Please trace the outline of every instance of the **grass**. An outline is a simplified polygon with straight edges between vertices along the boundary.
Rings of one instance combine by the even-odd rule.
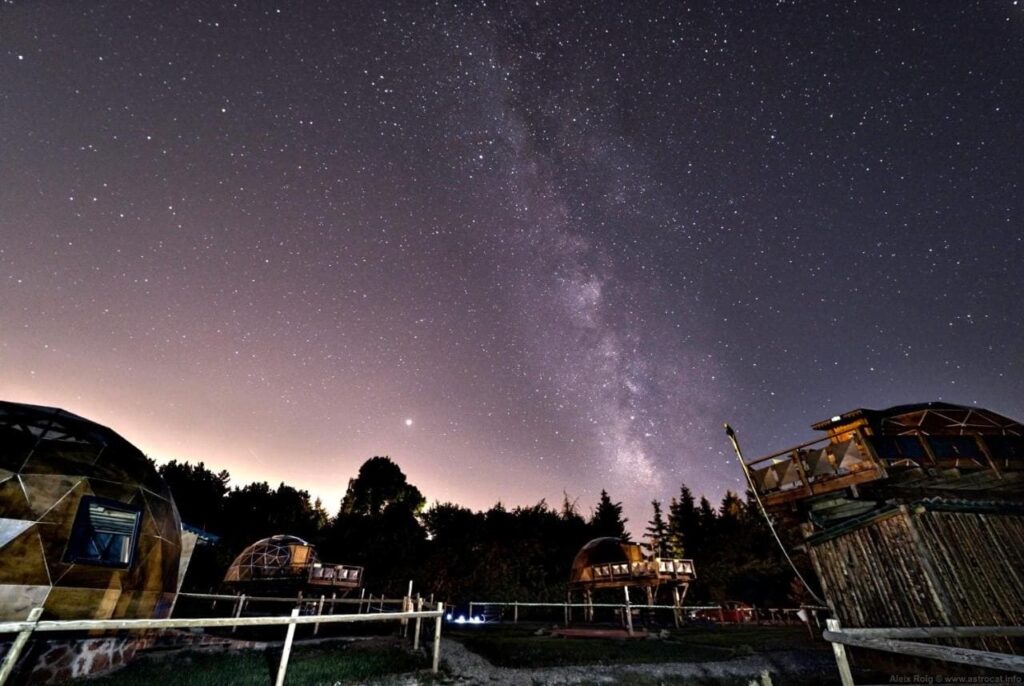
[[[548,667],[578,665],[604,665],[673,662],[697,662],[727,660],[736,656],[784,650],[830,650],[828,644],[820,641],[811,642],[804,627],[779,627],[733,626],[705,628],[688,628],[672,631],[667,639],[623,639],[567,638],[535,635],[536,627],[503,625],[450,632],[448,636],[458,639],[469,649],[499,666],[514,667]]]
[[[263,686],[274,682],[281,650],[270,650],[265,653],[252,651],[205,653],[195,652],[171,655],[140,657],[123,669],[110,675],[89,681],[90,686]],[[358,641],[351,643],[295,647],[289,661],[286,684],[297,685],[362,683],[367,679],[390,674],[416,671],[430,666],[425,657],[412,654],[393,641]]]

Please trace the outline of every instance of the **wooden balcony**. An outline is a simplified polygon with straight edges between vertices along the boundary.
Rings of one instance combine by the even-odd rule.
[[[980,477],[982,486],[994,488],[1016,484],[1024,471],[1024,439],[1013,436],[986,436],[982,435],[934,436],[919,434],[888,436],[868,436],[860,428],[838,436],[823,437],[759,459],[747,464],[751,480],[766,506],[775,506],[872,482],[886,480],[895,486],[901,483],[951,488],[961,481],[965,487]]]
[[[677,582],[687,582],[696,577],[693,560],[668,558],[654,558],[629,562],[617,562],[593,565],[584,571],[584,576],[595,588],[610,587],[620,587],[624,585],[646,586]]]

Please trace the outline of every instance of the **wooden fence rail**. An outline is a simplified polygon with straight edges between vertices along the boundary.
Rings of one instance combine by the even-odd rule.
[[[678,606],[661,604],[629,603],[578,603],[495,601],[470,601],[469,606],[469,616],[473,617],[475,608],[497,607],[513,609],[514,621],[518,621],[519,609],[535,607],[546,608],[561,608],[566,611],[573,608],[610,608],[620,610],[627,608],[634,609],[659,609],[685,612],[705,610],[722,612],[727,609],[721,605],[688,605]],[[748,613],[752,622],[765,620],[774,621],[779,617],[787,614],[796,615],[802,610],[810,611],[812,617],[816,618],[816,611],[829,611],[826,607],[808,605],[795,608],[746,608],[742,611]]]
[[[850,646],[956,663],[1024,674],[1024,656],[903,640],[910,638],[959,638],[1024,636],[1024,627],[998,626],[858,628],[842,628],[838,620],[828,619],[823,637],[832,643],[842,686],[855,686],[845,647]]]
[[[26,643],[33,633],[102,630],[134,630],[287,625],[288,628],[275,684],[279,686],[283,685],[296,626],[300,624],[317,624],[416,620],[418,628],[420,620],[433,618],[435,622],[432,661],[432,670],[435,674],[439,668],[440,642],[444,605],[439,602],[433,610],[426,610],[359,614],[299,615],[300,608],[293,608],[290,616],[144,619],[78,620],[39,620],[42,608],[33,608],[27,620],[0,622],[0,633],[18,633],[17,637],[0,665],[0,686],[6,683]],[[417,634],[414,643],[418,646],[419,638]],[[225,596],[236,601],[237,596]],[[404,599],[398,603],[408,603]]]

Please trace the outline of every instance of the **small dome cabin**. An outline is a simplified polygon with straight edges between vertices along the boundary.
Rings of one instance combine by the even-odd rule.
[[[258,541],[245,548],[230,565],[224,577],[224,585],[236,591],[255,592],[267,592],[280,595],[289,594],[304,590],[317,589],[346,593],[360,587],[362,580],[362,567],[324,563],[320,561],[314,546],[299,537],[287,535],[275,535]]]
[[[32,607],[43,607],[45,619],[153,618],[167,616],[183,573],[181,522],[171,494],[152,463],[136,447],[110,429],[60,409],[0,401],[0,619],[24,620]]]
[[[613,537],[602,537],[591,540],[582,547],[573,560],[569,581],[569,600],[571,604],[575,593],[581,594],[587,607],[585,614],[588,621],[593,619],[593,596],[596,591],[620,588],[629,602],[629,587],[644,589],[647,605],[653,605],[656,594],[661,587],[671,588],[677,623],[681,612],[682,603],[690,583],[695,577],[693,560],[663,557],[645,556],[641,545]]]
[[[1024,424],[989,410],[940,402],[925,402],[878,410],[859,408],[813,424],[824,436],[744,464],[750,484],[779,526],[804,543],[831,610],[844,626],[917,626],[1024,625],[1024,589],[1016,582],[1024,541]]]

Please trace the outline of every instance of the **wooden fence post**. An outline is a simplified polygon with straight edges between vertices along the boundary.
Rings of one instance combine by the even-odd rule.
[[[415,623],[413,647],[414,651],[418,650],[419,646],[421,630],[421,618],[417,616]],[[423,598],[418,595],[416,605],[416,612],[422,612],[423,608]]]
[[[365,597],[366,591],[365,587],[361,589],[359,601],[357,605],[357,614],[362,614],[362,609],[363,601]]]
[[[519,606],[518,601],[515,601],[514,606],[514,623],[518,623],[519,610]]]
[[[442,624],[444,608],[443,602],[438,602],[436,607],[438,614],[435,623],[435,631],[433,647],[432,662],[432,672],[436,674],[438,672],[439,666],[441,639]]]
[[[323,614],[323,610],[325,599],[324,595],[321,593],[317,608],[317,615],[319,616]],[[313,634],[317,636],[320,625],[318,621],[314,626]]]
[[[43,607],[36,607],[31,609],[27,618],[33,625],[19,632],[13,643],[4,658],[2,665],[0,665],[0,686],[4,684],[12,673],[16,665],[18,659],[24,647],[31,635],[43,612]]]
[[[275,686],[284,686],[285,679],[289,657],[296,629],[296,622],[290,622],[287,631],[277,675]],[[290,614],[293,619],[298,617],[300,609],[295,607]]]
[[[240,618],[245,602],[246,597],[245,594],[240,594],[236,602],[236,607],[233,613],[234,618]],[[232,633],[235,633],[238,627],[237,623],[236,625],[232,626]]]
[[[412,593],[413,587],[413,580],[409,580],[407,595],[403,599],[403,605],[402,603],[403,612],[411,612],[414,606],[413,603]],[[401,619],[401,633],[403,638],[408,636],[408,627],[409,623],[408,619]]]
[[[681,601],[678,586],[672,586],[673,604],[673,615],[675,628],[679,629],[681,621]]]
[[[832,645],[842,686],[855,686],[852,674],[847,657],[845,647],[842,643],[832,642]],[[828,631],[838,633],[842,630],[839,620],[834,618],[830,618],[826,620],[826,627]]]
[[[628,586],[624,586],[625,604],[626,622],[628,635],[632,636],[634,632],[633,630],[632,613],[629,594]]]

